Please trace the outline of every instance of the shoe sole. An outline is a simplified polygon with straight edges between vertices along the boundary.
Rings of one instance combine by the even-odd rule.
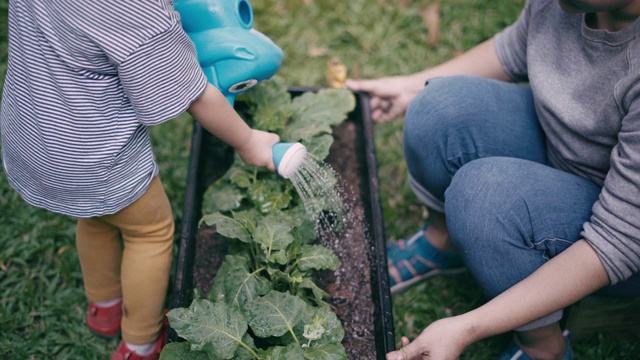
[[[468,271],[463,266],[462,268],[448,269],[435,269],[431,271],[426,274],[417,276],[405,281],[398,283],[390,288],[391,296],[399,294],[403,292],[408,288],[420,281],[438,275],[447,276],[459,274]]]

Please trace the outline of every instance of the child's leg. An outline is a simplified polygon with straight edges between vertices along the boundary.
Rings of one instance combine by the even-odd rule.
[[[118,229],[98,218],[78,219],[76,234],[76,245],[81,266],[86,294],[89,300],[96,302],[104,302],[113,300],[122,296],[120,273],[122,254],[122,246]]]
[[[164,304],[169,278],[174,231],[174,223],[170,204],[160,180],[157,176],[151,183],[146,193],[133,204],[113,215],[105,216],[104,219],[120,229],[124,243],[124,248],[121,272],[124,309],[122,324],[122,336],[125,341],[132,344],[145,344],[155,341],[161,330],[162,325]]]

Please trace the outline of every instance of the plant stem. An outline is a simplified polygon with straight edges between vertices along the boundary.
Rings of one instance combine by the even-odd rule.
[[[285,270],[283,271],[288,275],[290,275],[290,273],[293,269],[298,263],[300,261],[296,260],[293,264],[287,266]]]
[[[249,247],[251,252],[251,256],[254,263],[254,268],[258,268],[259,266],[257,255],[257,246],[258,246],[255,242],[249,245]]]
[[[296,336],[292,328],[289,328],[289,330],[292,335],[298,346],[301,346],[300,342]]]
[[[240,341],[239,344],[247,350],[254,358],[255,359],[260,359],[259,355],[252,349],[242,341]]]

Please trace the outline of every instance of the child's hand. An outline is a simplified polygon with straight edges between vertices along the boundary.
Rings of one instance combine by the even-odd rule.
[[[243,145],[236,148],[242,159],[250,165],[267,167],[271,171],[276,171],[272,153],[272,146],[281,140],[278,135],[273,133],[252,129],[251,130],[251,137]]]

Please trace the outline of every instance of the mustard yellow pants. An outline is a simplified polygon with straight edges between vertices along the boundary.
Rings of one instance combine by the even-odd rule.
[[[76,237],[77,248],[83,275],[86,294],[89,300],[103,302],[123,297],[122,337],[126,341],[133,344],[143,344],[153,342],[160,333],[164,314],[163,310],[169,277],[174,231],[174,221],[169,201],[159,178],[155,177],[152,181],[146,193],[134,203],[115,214],[85,219],[78,219]]]

